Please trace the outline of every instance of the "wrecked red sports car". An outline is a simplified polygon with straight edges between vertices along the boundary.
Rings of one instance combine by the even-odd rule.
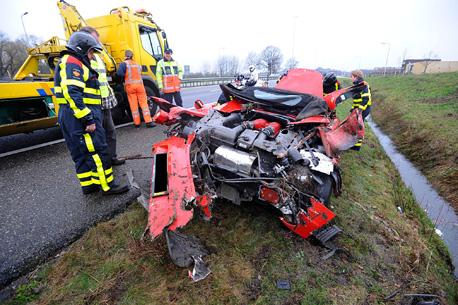
[[[289,229],[303,238],[313,235],[324,243],[341,230],[328,224],[336,216],[328,207],[331,193],[338,195],[341,190],[341,176],[339,168],[339,152],[349,149],[364,136],[364,124],[359,110],[352,111],[342,123],[336,116],[334,110],[339,102],[358,88],[354,86],[334,92],[323,97],[321,73],[312,70],[294,69],[281,79],[275,88],[251,87],[239,89],[230,85],[220,85],[227,102],[222,104],[215,103],[204,105],[198,100],[192,110],[173,105],[160,98],[153,98],[161,110],[153,117],[156,123],[170,126],[167,139],[153,145],[153,169],[148,228],[153,239],[164,231],[169,232],[186,225],[197,211],[207,219],[212,218],[212,207],[220,197],[238,205],[243,202],[269,205],[275,208],[282,223]]]

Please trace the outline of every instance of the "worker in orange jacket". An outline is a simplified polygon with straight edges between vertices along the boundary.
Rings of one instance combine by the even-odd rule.
[[[139,104],[147,127],[154,127],[148,105],[146,93],[141,75],[142,67],[133,60],[133,52],[129,50],[125,50],[125,61],[121,63],[117,72],[117,75],[124,80],[125,90],[127,94],[130,107],[135,127],[140,127],[141,122],[139,110]]]

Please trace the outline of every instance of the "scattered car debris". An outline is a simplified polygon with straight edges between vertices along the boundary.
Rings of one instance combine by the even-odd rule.
[[[441,305],[441,303],[439,299],[439,296],[431,294],[404,294],[401,300],[401,305]]]
[[[194,261],[194,267],[192,272],[188,270],[189,276],[193,281],[193,282],[197,282],[202,280],[206,278],[211,272],[211,271],[202,259],[201,255],[196,257],[195,256],[191,256]]]
[[[289,280],[283,279],[279,279],[276,281],[276,285],[278,289],[285,290],[289,290],[291,289],[291,285]]]
[[[435,233],[440,237],[442,237],[443,233],[440,229],[436,228],[435,229]]]
[[[209,275],[211,271],[202,259],[202,257],[209,254],[208,250],[201,243],[198,238],[178,232],[164,229],[164,234],[166,237],[169,253],[170,256],[174,264],[180,267],[189,267],[194,263],[193,272],[189,271],[190,278],[195,282],[205,279]]]

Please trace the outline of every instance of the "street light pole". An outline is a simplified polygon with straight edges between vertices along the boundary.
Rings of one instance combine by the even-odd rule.
[[[292,53],[291,57],[294,58],[295,45],[296,33],[296,24],[298,16],[293,16],[293,36],[292,49]]]
[[[24,12],[21,16],[21,18],[22,24],[26,39],[27,42],[27,46],[30,47],[29,37],[28,37],[24,23],[23,17],[28,14],[28,12]]]
[[[384,71],[384,76],[386,76],[387,67],[388,61],[390,50],[390,45],[391,47],[390,43],[386,42],[383,42],[380,44],[384,45],[388,45],[388,47],[386,59]]]

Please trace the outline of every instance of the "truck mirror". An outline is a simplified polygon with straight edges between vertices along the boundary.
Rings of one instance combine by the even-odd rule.
[[[162,32],[162,38],[165,39],[166,39],[166,33],[164,32]]]

